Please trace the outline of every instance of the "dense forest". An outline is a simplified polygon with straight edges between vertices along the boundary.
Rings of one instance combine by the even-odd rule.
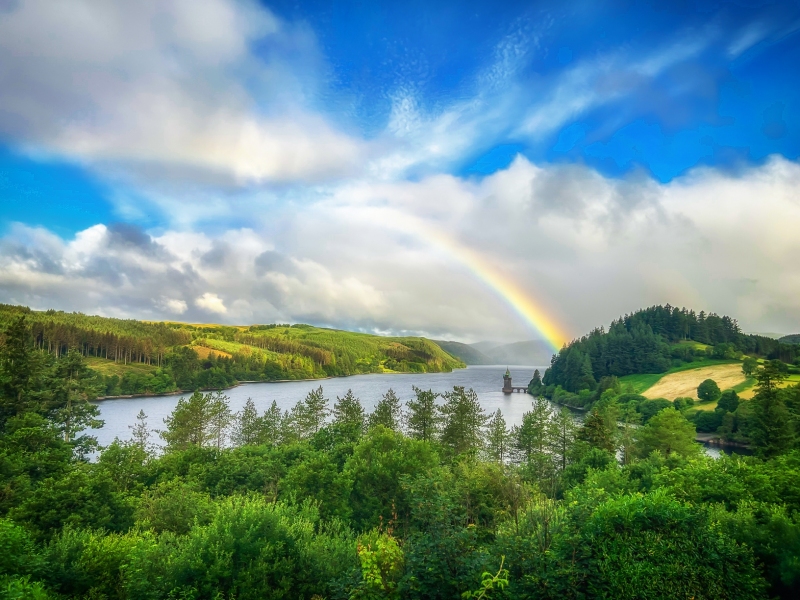
[[[309,379],[377,372],[442,372],[465,366],[460,360],[451,356],[429,339],[409,337],[395,338],[312,327],[308,325],[258,325],[247,327],[154,322],[117,319],[54,311],[33,311],[25,307],[0,304],[0,326],[9,326],[22,318],[32,346],[57,358],[74,350],[88,359],[87,364],[96,373],[94,388],[96,397],[202,389],[223,389],[241,381],[267,381]]]
[[[762,336],[743,334],[736,321],[729,317],[675,308],[668,305],[647,308],[614,321],[607,331],[601,327],[563,347],[553,358],[541,381],[543,392],[550,397],[559,389],[574,395],[582,395],[584,400],[573,399],[583,405],[603,379],[643,373],[663,373],[673,367],[709,358],[722,359],[740,358],[744,354],[779,360],[784,363],[794,365],[800,358],[800,347]]]
[[[351,392],[330,401],[320,387],[284,413],[274,404],[261,413],[252,402],[234,414],[223,392],[187,394],[163,423],[151,423],[141,412],[129,438],[99,449],[90,429],[100,426],[97,407],[89,402],[93,375],[78,348],[56,354],[31,342],[31,329],[20,319],[6,325],[0,349],[0,593],[7,598],[234,599],[443,599],[466,598],[549,599],[610,598],[796,598],[800,589],[800,401],[787,405],[776,386],[782,375],[778,360],[756,368],[757,392],[752,400],[754,456],[707,457],[695,441],[695,429],[676,405],[665,406],[642,423],[615,394],[603,394],[581,421],[537,396],[519,424],[509,429],[500,411],[486,415],[473,391],[458,388],[441,395],[420,389],[404,407],[389,389],[370,415]],[[800,399],[800,385],[789,391]]]

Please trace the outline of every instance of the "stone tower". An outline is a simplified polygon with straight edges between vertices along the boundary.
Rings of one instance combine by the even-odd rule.
[[[503,377],[504,383],[502,390],[502,392],[506,394],[510,394],[513,392],[512,381],[511,375],[508,367]]]

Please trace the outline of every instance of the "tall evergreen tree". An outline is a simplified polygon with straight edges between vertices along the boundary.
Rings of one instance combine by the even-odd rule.
[[[410,400],[407,404],[407,415],[406,426],[411,437],[417,439],[425,441],[432,441],[436,439],[440,430],[440,426],[441,420],[436,402],[437,394],[429,390],[425,391],[415,386],[413,387],[415,399]]]
[[[540,481],[552,474],[552,456],[550,452],[550,443],[549,432],[552,410],[548,401],[542,397],[536,397],[533,402],[531,411],[524,413],[521,424],[512,428],[512,450],[515,462],[524,466],[530,474]]]
[[[2,335],[3,342],[0,346],[0,428],[8,418],[22,412],[28,408],[28,395],[32,374],[31,363],[30,338],[24,314],[13,320],[6,328]]]
[[[236,414],[231,434],[231,441],[234,446],[244,446],[257,444],[261,436],[262,423],[252,398],[248,398],[243,409]]]
[[[485,453],[490,460],[503,464],[508,459],[511,440],[511,435],[504,418],[499,408],[491,417],[487,424],[485,438],[486,438]]]
[[[370,415],[368,421],[370,427],[381,425],[394,431],[399,431],[402,418],[402,412],[400,400],[391,388],[383,396],[376,406],[374,410]]]
[[[556,411],[548,424],[548,432],[549,446],[557,466],[562,471],[566,468],[569,456],[573,447],[576,438],[577,428],[574,418],[570,410],[565,407],[561,407],[561,409]]]
[[[754,420],[751,432],[752,440],[759,455],[765,457],[771,457],[779,454],[789,449],[793,442],[793,434],[791,426],[791,417],[779,392],[779,384],[785,377],[781,370],[780,361],[775,360],[767,363],[756,372],[756,393],[753,399],[753,412]]]
[[[352,390],[348,389],[344,397],[338,397],[333,410],[333,419],[334,423],[345,426],[351,429],[355,432],[359,433],[363,430],[365,423],[365,412],[359,399],[353,394]]]
[[[444,402],[440,409],[442,420],[441,442],[451,456],[468,455],[475,455],[481,450],[483,441],[482,430],[488,418],[485,413],[476,394],[472,389],[466,390],[461,386],[454,386],[453,391],[443,394]]]
[[[285,427],[287,434],[292,433],[295,438],[302,439],[307,439],[316,434],[323,425],[329,413],[328,406],[328,402],[323,393],[322,386],[310,392],[305,399],[297,403],[292,409],[285,421]]]

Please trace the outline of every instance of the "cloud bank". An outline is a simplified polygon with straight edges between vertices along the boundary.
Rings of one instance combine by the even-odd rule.
[[[127,225],[96,225],[65,241],[47,231],[16,225],[0,245],[0,287],[3,301],[113,315],[235,323],[303,321],[374,331],[412,332],[441,337],[511,339],[532,336],[514,314],[458,257],[448,253],[420,231],[434,231],[478,252],[521,285],[576,336],[622,312],[660,301],[737,315],[745,327],[788,332],[800,321],[800,278],[796,266],[800,250],[800,166],[780,158],[737,175],[701,168],[665,186],[646,178],[608,179],[583,166],[540,167],[519,156],[510,167],[480,181],[440,175],[413,182],[342,185],[275,225],[265,216],[245,228],[227,230],[215,237],[202,232],[166,231],[154,235]]]

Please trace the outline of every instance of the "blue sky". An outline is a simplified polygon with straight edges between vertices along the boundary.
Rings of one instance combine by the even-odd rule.
[[[4,300],[72,307],[76,296],[36,288],[44,267],[30,258],[59,245],[60,276],[98,288],[95,300],[79,300],[75,309],[102,310],[103,284],[92,272],[69,271],[65,257],[86,239],[134,228],[169,250],[173,266],[197,287],[184,297],[176,291],[123,304],[118,313],[135,316],[225,316],[230,319],[301,319],[373,330],[433,331],[434,323],[394,316],[394,302],[441,303],[442,314],[454,313],[443,292],[431,289],[436,277],[415,279],[400,267],[394,284],[377,275],[380,268],[356,258],[375,251],[375,241],[326,249],[319,239],[338,238],[336,231],[317,232],[315,246],[303,231],[316,217],[378,206],[432,222],[461,243],[491,252],[530,285],[532,292],[577,329],[653,300],[717,303],[719,297],[682,271],[676,293],[630,287],[579,319],[570,314],[585,307],[565,297],[576,290],[558,279],[556,262],[574,265],[585,248],[533,249],[522,239],[549,214],[585,219],[591,228],[607,228],[625,211],[705,178],[762,180],[768,171],[775,186],[793,178],[773,175],[777,166],[795,168],[800,148],[800,5],[795,2],[238,2],[210,0],[194,3],[123,2],[102,9],[88,1],[59,7],[37,0],[19,0],[0,6],[0,163],[0,225],[8,275]],[[334,280],[349,279],[372,290],[373,308],[330,310],[312,304],[291,308],[290,296],[316,277],[306,273],[293,288],[290,272],[279,272],[261,305],[251,289],[223,294],[203,257],[250,235],[296,271],[317,263]],[[485,192],[525,167],[531,188],[548,190],[527,228],[499,244],[469,223],[485,209],[509,210],[511,190]],[[750,328],[791,328],[795,315],[776,299],[753,306],[752,273],[728,273],[719,309],[743,312]],[[497,302],[468,282],[468,267],[453,265],[453,278],[463,277],[468,305],[459,306],[460,321],[442,329],[456,336],[480,335],[465,324]],[[168,245],[179,237],[198,246],[183,258]],[[606,187],[622,208],[609,209],[605,198],[584,199]],[[564,192],[580,180],[591,186],[576,199]],[[418,243],[397,234],[397,256]],[[22,263],[39,275],[14,280]],[[450,184],[446,202],[429,190]],[[393,218],[382,213],[372,225],[378,229]],[[611,255],[594,272],[614,268]],[[431,192],[429,203],[410,201]],[[508,316],[500,308],[494,326]],[[549,277],[548,292],[537,289]]]

